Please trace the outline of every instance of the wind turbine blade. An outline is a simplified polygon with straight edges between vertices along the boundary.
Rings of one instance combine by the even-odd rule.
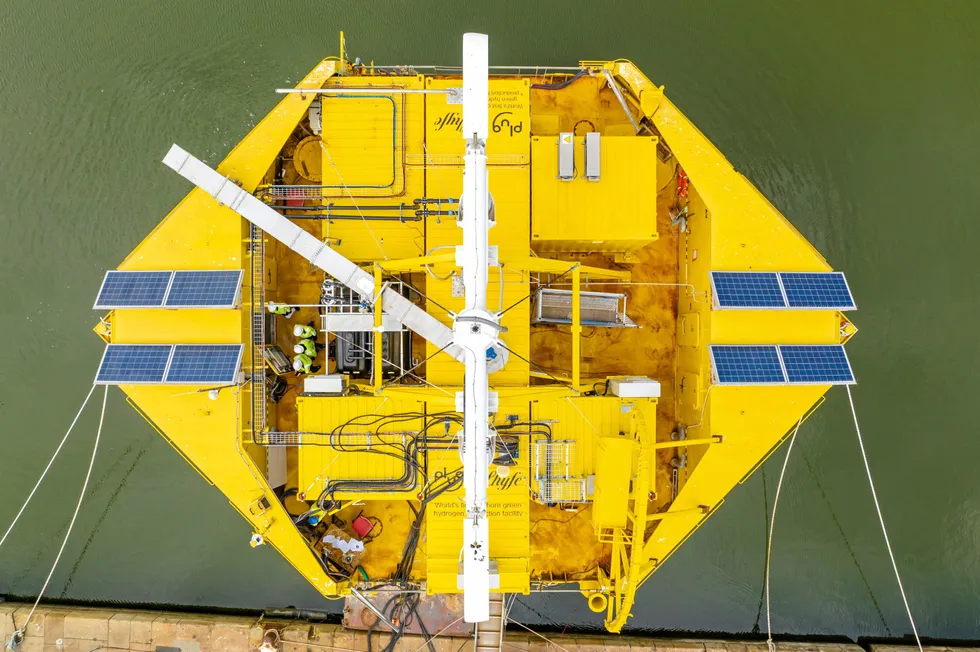
[[[463,39],[463,123],[462,134],[464,139],[469,140],[475,135],[479,140],[486,140],[488,133],[488,38],[487,34],[465,33]]]

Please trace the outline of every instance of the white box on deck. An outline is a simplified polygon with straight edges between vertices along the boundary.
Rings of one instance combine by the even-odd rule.
[[[563,180],[571,180],[575,177],[574,160],[574,134],[570,132],[563,132],[559,134],[558,145],[559,150],[558,157],[558,177]]]
[[[609,393],[616,396],[624,398],[652,398],[661,396],[661,388],[659,382],[646,377],[634,376],[621,376],[609,378]]]
[[[304,381],[304,393],[316,393],[339,394],[343,393],[346,387],[346,376],[341,374],[332,374],[328,375],[315,375],[306,377]]]
[[[266,457],[267,479],[270,487],[275,488],[286,485],[287,479],[287,469],[286,448],[279,446],[266,446],[267,458]]]
[[[309,113],[309,119],[311,131],[317,136],[321,135],[322,130],[321,109],[321,102],[322,96],[319,96],[314,99],[310,106]]]
[[[584,145],[585,173],[585,179],[592,181],[598,181],[600,178],[600,136],[599,132],[589,132],[585,134]]]

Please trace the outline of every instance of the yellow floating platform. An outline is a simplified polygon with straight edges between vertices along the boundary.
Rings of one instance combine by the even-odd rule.
[[[785,347],[841,346],[855,331],[839,304],[799,306],[791,282],[832,271],[827,262],[632,63],[584,61],[570,70],[494,70],[490,76],[488,162],[495,214],[488,308],[501,312],[509,358],[489,379],[498,401],[490,420],[495,439],[489,479],[490,554],[496,592],[526,593],[561,583],[579,589],[613,632],[622,630],[641,584],[721,505],[727,493],[751,474],[816,406],[831,385],[854,380],[813,374],[801,381],[795,359],[814,350]],[[230,384],[113,381],[156,429],[253,527],[252,545],[271,544],[327,598],[391,584],[423,587],[429,594],[458,592],[463,506],[458,405],[464,366],[437,347],[383,320],[376,306],[360,302],[285,244],[274,241],[202,190],[194,189],[119,266],[119,271],[245,270],[235,306],[167,309],[118,305],[95,328],[110,347],[139,344],[244,344],[239,373]],[[453,69],[380,69],[334,58],[322,62],[261,121],[217,168],[221,174],[372,274],[376,289],[393,288],[447,326],[464,304],[453,251],[463,236],[456,223],[463,168],[461,108],[443,91],[461,85]],[[311,323],[317,331],[316,378],[292,373],[294,326]],[[731,309],[724,279],[777,284],[778,293]],[[293,314],[270,314],[268,301],[297,308]],[[768,274],[723,278],[724,272]]]

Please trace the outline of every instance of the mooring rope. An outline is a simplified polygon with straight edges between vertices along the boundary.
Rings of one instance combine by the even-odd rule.
[[[877,514],[892,566],[900,592],[913,632],[919,651],[922,652],[923,648],[907,598],[894,555],[887,532],[867,457],[858,421],[850,385],[846,387],[861,454],[869,483]]]
[[[83,402],[71,424],[53,454],[44,470],[3,536],[0,540],[0,548],[6,540],[34,496],[62,449],[93,393],[97,385],[93,384],[88,394]]]
[[[16,646],[23,638],[27,628],[47,588],[61,558],[79,513],[89,482],[99,446],[106,408],[108,386],[106,384],[98,427],[89,464],[75,509],[57,555],[26,620],[13,634],[10,647]]]
[[[770,563],[773,531],[778,501],[789,458],[798,432],[803,420],[802,415],[792,433],[780,473],[774,498],[767,540],[765,567],[765,595],[767,626],[767,645],[770,652],[775,652],[776,648],[772,638],[772,633],[770,599]]]

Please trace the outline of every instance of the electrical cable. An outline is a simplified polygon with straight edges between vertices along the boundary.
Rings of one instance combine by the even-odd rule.
[[[560,90],[566,87],[584,75],[589,74],[589,70],[582,70],[563,82],[531,84],[530,88],[542,90]]]

